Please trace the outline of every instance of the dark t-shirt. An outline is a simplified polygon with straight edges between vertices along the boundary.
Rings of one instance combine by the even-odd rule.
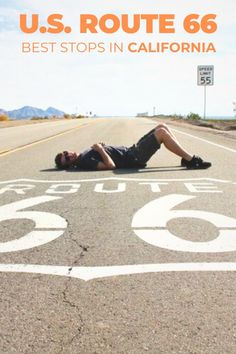
[[[104,148],[107,153],[112,159],[114,162],[116,166],[116,168],[124,168],[141,167],[139,163],[136,161],[131,149],[127,147],[121,146],[105,146]],[[83,169],[96,170],[99,162],[102,162],[102,159],[99,153],[91,148],[82,152],[79,156],[76,162],[76,167]]]

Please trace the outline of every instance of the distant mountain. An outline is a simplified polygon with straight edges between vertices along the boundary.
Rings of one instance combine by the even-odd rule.
[[[7,114],[7,112],[3,109],[0,108],[0,114]]]
[[[35,117],[43,117],[47,115],[44,110],[28,106],[24,106],[24,107],[15,110],[9,111],[7,113],[10,118],[17,119],[25,119]]]
[[[55,108],[51,107],[50,107],[44,112],[46,112],[48,116],[52,116],[53,115],[57,116],[61,116],[65,114],[65,113]]]
[[[15,110],[7,111],[3,109],[0,109],[0,114],[7,114],[10,118],[18,120],[23,119],[29,119],[33,117],[48,117],[55,116],[60,117],[64,115],[65,114],[64,112],[52,107],[50,107],[45,110],[38,108],[29,106],[25,106],[23,107]]]

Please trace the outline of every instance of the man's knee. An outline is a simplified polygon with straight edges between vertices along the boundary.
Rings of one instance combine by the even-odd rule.
[[[168,126],[164,123],[159,124],[156,128],[157,129],[163,128],[164,129],[168,131]]]
[[[164,140],[166,136],[167,135],[169,134],[165,127],[161,126],[158,126],[155,130],[154,134],[157,139],[160,142],[158,143],[162,143]]]

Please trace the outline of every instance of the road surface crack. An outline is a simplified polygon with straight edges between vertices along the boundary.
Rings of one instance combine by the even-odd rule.
[[[77,240],[73,239],[73,240],[77,245],[80,250],[81,250],[80,254],[79,254],[77,259],[73,262],[72,267],[77,265],[80,264],[80,260],[84,257],[86,252],[88,252],[89,246],[85,245],[79,244]]]
[[[58,353],[58,354],[67,353],[68,353],[68,349],[73,343],[75,341],[82,335],[83,329],[85,324],[82,316],[80,312],[81,308],[81,307],[72,301],[69,296],[69,289],[72,279],[70,279],[70,278],[66,281],[64,290],[62,292],[62,299],[63,303],[70,307],[71,311],[75,311],[76,313],[76,317],[78,325],[76,328],[74,325],[70,332],[71,332],[72,335],[70,339],[69,339],[65,342],[61,342],[60,345],[60,349]],[[77,239],[73,238],[71,238],[75,243],[76,244],[76,248],[80,251],[78,255],[71,265],[68,269],[68,275],[70,275],[74,267],[81,264],[81,260],[89,250],[89,246],[87,245],[81,244]],[[73,330],[73,335],[72,333]]]
[[[69,279],[66,284],[65,288],[62,292],[63,300],[64,303],[70,307],[70,308],[75,310],[76,311],[77,323],[79,323],[80,324],[76,327],[78,328],[73,328],[73,330],[75,334],[67,341],[63,343],[61,343],[61,348],[58,354],[62,353],[67,352],[66,347],[70,347],[73,343],[82,333],[84,325],[84,321],[82,316],[79,311],[80,311],[80,309],[79,305],[77,305],[68,298],[68,293],[71,279]],[[72,266],[71,269],[72,271]]]

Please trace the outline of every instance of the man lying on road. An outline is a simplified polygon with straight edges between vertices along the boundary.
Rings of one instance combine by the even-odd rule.
[[[190,154],[185,150],[181,146],[167,125],[163,124],[160,124],[145,135],[135,144],[131,147],[117,146],[107,146],[103,143],[94,144],[91,148],[80,153],[65,151],[56,155],[55,160],[56,166],[60,169],[76,168],[80,169],[99,170],[112,170],[118,168],[144,168],[147,162],[151,157],[160,147],[163,142],[164,146],[173,153],[181,157],[181,165],[189,169],[205,169],[211,166],[210,162],[203,161],[200,157]]]

